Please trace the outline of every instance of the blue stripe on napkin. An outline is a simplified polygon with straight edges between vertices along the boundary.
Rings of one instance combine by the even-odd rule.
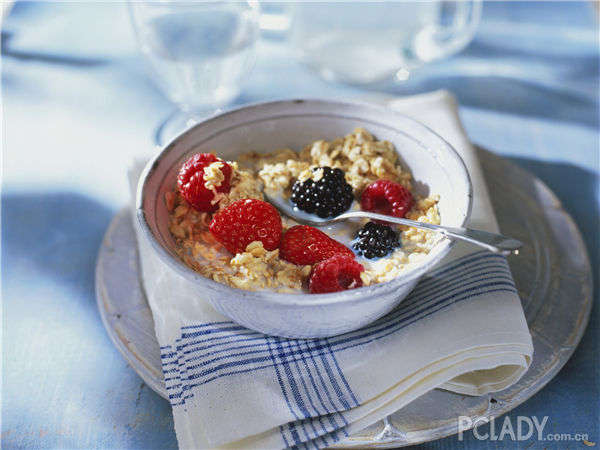
[[[330,338],[302,340],[280,338],[266,335],[247,329],[230,321],[213,322],[182,327],[180,337],[173,344],[161,347],[161,358],[167,392],[173,408],[183,405],[193,396],[194,390],[217,379],[266,370],[273,370],[294,421],[280,427],[280,432],[286,446],[303,446],[308,443],[318,448],[330,445],[346,435],[345,428],[348,424],[342,412],[360,405],[360,400],[352,390],[336,358],[340,352],[393,336],[398,331],[457,303],[495,292],[517,292],[505,258],[488,252],[478,252],[453,261],[429,273],[395,310],[372,324],[359,330]]]

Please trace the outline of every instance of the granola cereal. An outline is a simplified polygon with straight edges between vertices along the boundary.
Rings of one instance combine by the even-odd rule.
[[[215,162],[204,168],[205,187],[214,192],[213,204],[218,203],[219,211],[238,200],[248,198],[263,199],[262,188],[289,197],[295,181],[311,178],[317,182],[323,175],[321,169],[311,170],[324,166],[344,170],[346,182],[353,188],[355,198],[359,198],[364,188],[374,181],[384,179],[393,181],[412,191],[412,174],[402,167],[392,142],[377,140],[363,128],[357,128],[352,134],[331,141],[317,140],[297,152],[288,148],[265,154],[250,152],[241,155],[236,161],[228,162],[232,169],[229,193],[219,193],[215,190],[223,181],[222,162]],[[278,250],[266,251],[260,241],[253,242],[246,247],[245,252],[231,255],[216,241],[208,230],[213,214],[195,211],[176,190],[167,194],[165,200],[169,213],[169,229],[176,243],[177,251],[184,262],[200,273],[216,281],[247,290],[267,289],[282,292],[304,292],[312,266],[297,266],[281,259]],[[373,260],[358,258],[366,270],[360,275],[364,285],[386,282],[421,263],[440,238],[435,233],[408,227],[399,227],[402,246],[385,257]],[[423,198],[413,194],[415,201],[406,218],[436,224],[440,223],[437,195]],[[349,246],[355,232],[362,224],[346,223],[327,231],[332,237]],[[284,231],[295,224],[291,219],[282,217]]]

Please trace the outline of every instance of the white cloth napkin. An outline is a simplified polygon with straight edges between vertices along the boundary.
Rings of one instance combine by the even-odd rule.
[[[420,283],[410,296],[393,312],[369,326],[354,332],[326,339],[298,340],[270,337],[241,327],[215,311],[207,302],[194,302],[194,316],[203,320],[189,321],[189,299],[177,292],[178,275],[157,260],[143,239],[139,242],[144,285],[153,315],[161,353],[166,385],[172,405],[178,442],[181,448],[244,447],[248,448],[321,447],[328,446],[391,414],[430,390],[439,387],[467,395],[480,395],[505,388],[517,381],[529,367],[533,351],[532,342],[510,271],[504,258],[466,245],[456,245],[446,259]],[[453,97],[444,90],[428,94],[389,101],[389,106],[422,121],[451,143],[462,156],[470,172],[475,194],[470,226],[492,231],[498,228],[478,159],[461,126]],[[139,170],[132,170],[130,175],[135,184]]]

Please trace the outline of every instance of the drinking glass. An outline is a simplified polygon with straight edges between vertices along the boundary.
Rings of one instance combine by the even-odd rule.
[[[142,54],[146,57],[158,84],[167,96],[178,108],[155,130],[155,142],[162,146],[183,131],[206,117],[214,114],[239,95],[241,82],[251,70],[255,57],[255,46],[259,33],[259,9],[256,1],[184,1],[170,0],[152,1],[129,0],[129,8],[132,22]]]
[[[429,62],[452,55],[466,46],[474,36],[481,14],[481,0],[465,1],[388,1],[298,2],[294,4],[290,29],[290,39],[293,47],[301,60],[317,71],[325,80],[338,81],[354,84],[370,84],[394,78],[399,81],[406,80],[411,71]]]

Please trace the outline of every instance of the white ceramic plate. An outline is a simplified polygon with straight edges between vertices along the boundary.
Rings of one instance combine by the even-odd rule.
[[[553,378],[573,353],[586,327],[592,303],[592,276],[587,254],[579,231],[570,216],[563,210],[559,201],[544,183],[524,170],[486,151],[480,151],[479,155],[502,232],[523,241],[525,245],[519,256],[508,259],[521,298],[534,343],[534,359],[529,370],[518,383],[503,391],[480,397],[468,397],[441,390],[435,390],[414,401],[400,411],[354,435],[337,445],[343,447],[397,447],[436,439],[456,433],[457,418],[461,415],[495,417],[507,412],[531,397]],[[114,219],[107,232],[100,251],[96,271],[96,288],[99,310],[110,338],[132,367],[153,390],[166,398],[158,348],[152,317],[139,280],[136,244],[130,210],[123,210]]]

